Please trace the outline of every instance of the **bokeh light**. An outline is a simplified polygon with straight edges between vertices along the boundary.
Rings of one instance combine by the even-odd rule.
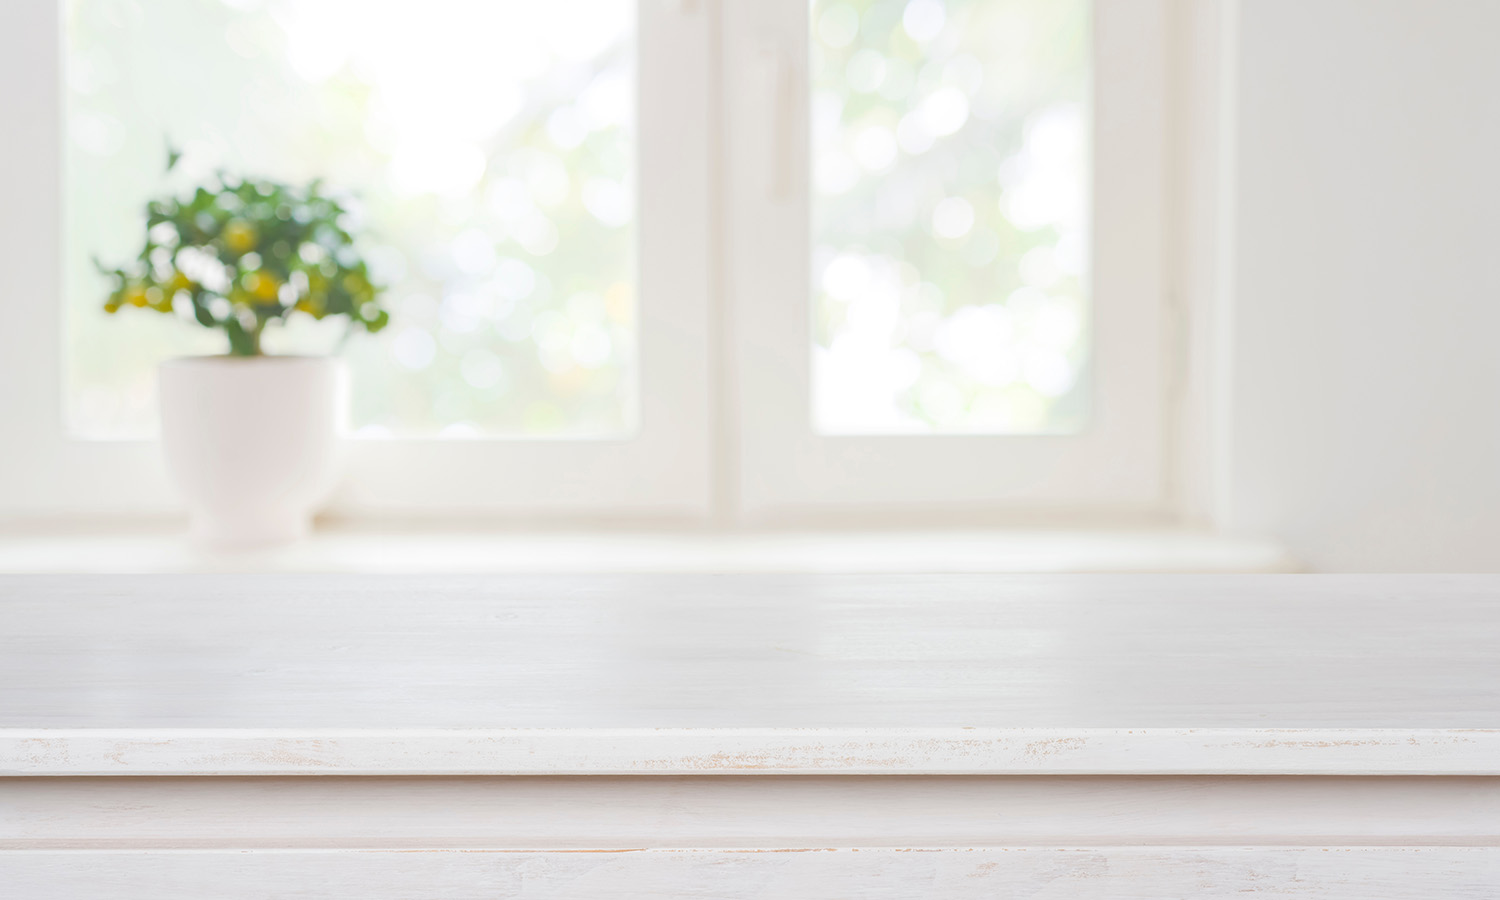
[[[1084,427],[1088,416],[1089,6],[1088,0],[813,0],[812,105],[814,213],[814,420],[823,433],[1067,433]]]
[[[154,373],[157,362],[175,355],[222,352],[219,336],[157,316],[104,316],[105,289],[91,259],[117,260],[139,245],[146,199],[225,170],[295,181],[323,177],[331,187],[358,193],[357,222],[374,275],[388,285],[393,324],[378,336],[353,338],[342,349],[354,373],[353,424],[362,437],[603,436],[630,432],[636,419],[634,4],[631,0],[425,0],[421,3],[372,3],[365,0],[69,0],[66,7],[67,419],[76,434],[101,438],[149,436],[154,427]],[[271,352],[324,353],[341,346],[343,330],[307,319],[264,338]],[[171,178],[162,175],[168,140],[185,152]]]

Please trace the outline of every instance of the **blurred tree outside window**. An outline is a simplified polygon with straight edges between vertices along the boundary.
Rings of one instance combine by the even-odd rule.
[[[1069,433],[1084,427],[1088,412],[1089,314],[1089,142],[1090,20],[1088,0],[815,0],[812,4],[813,380],[815,425],[822,433]]]

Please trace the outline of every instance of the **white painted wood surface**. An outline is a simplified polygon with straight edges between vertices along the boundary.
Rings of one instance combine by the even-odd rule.
[[[1443,847],[1171,848],[978,848],[963,850],[809,848],[800,850],[645,850],[583,852],[439,851],[122,851],[113,853],[50,851],[16,853],[1,862],[12,895],[60,900],[107,897],[113,900],[159,900],[163,898],[393,898],[714,898],[718,900],[974,900],[1145,900],[1268,897],[1314,900],[1493,900],[1500,880],[1500,849]]]
[[[14,778],[0,786],[0,850],[461,849],[541,850],[916,848],[1095,846],[1500,846],[1500,778],[1070,777],[764,776],[669,777],[333,778]]]
[[[404,897],[1031,898],[1293,897],[1326,900],[1491,900],[1500,895],[1500,777],[1500,759],[1500,578],[887,576],[83,577],[0,577],[0,772],[41,777],[0,779],[0,895],[28,898]],[[79,778],[78,774],[176,777]]]
[[[284,576],[29,576],[0,578],[0,771],[9,774],[197,774],[1016,773],[1500,774],[1500,577],[1475,576],[592,576],[430,577]]]
[[[793,728],[577,729],[164,729],[0,729],[0,775],[264,775],[535,775],[810,774],[1049,775],[1094,774],[1500,775],[1500,729],[1008,729],[963,727],[835,729]]]

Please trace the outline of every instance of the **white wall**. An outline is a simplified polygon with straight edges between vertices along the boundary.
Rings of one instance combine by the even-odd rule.
[[[1333,571],[1500,571],[1500,3],[1495,0],[1240,0],[1238,10],[1232,240],[1228,521],[1236,530],[1281,536],[1313,569]]]

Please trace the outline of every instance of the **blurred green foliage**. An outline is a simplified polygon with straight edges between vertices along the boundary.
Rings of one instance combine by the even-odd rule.
[[[137,257],[123,266],[99,268],[112,279],[113,288],[103,307],[108,313],[132,306],[174,315],[226,333],[230,356],[261,356],[261,336],[267,327],[300,312],[314,318],[347,317],[350,328],[378,332],[389,323],[389,313],[380,306],[382,287],[374,283],[348,229],[351,215],[342,203],[324,193],[317,181],[300,188],[272,181],[238,178],[220,173],[212,185],[198,187],[186,198],[166,197],[147,203],[145,242]],[[169,153],[168,171],[175,165],[180,154]]]
[[[1086,0],[814,0],[810,5],[811,59],[814,423],[824,433],[1073,433],[1086,426],[1090,413],[1089,112],[1091,3]]]

